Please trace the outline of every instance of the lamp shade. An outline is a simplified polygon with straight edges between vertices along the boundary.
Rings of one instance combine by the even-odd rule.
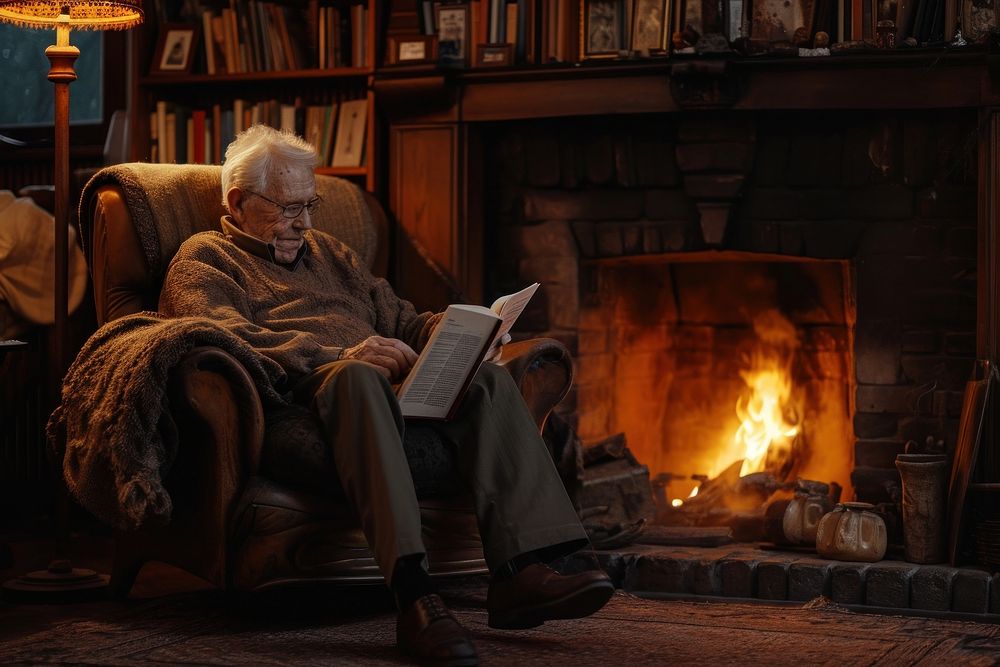
[[[61,14],[68,14],[69,20],[63,24],[73,30],[121,30],[131,28],[141,23],[144,18],[140,0],[0,0],[0,21],[30,28],[53,29],[60,23],[58,19]]]

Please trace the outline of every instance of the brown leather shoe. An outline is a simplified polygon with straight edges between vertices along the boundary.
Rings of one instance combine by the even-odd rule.
[[[406,654],[424,663],[453,667],[477,665],[478,661],[475,648],[465,630],[448,610],[440,596],[435,593],[418,598],[410,607],[398,616],[396,629],[397,647]]]
[[[602,570],[592,570],[572,575],[562,575],[543,564],[537,563],[524,568],[508,580],[490,583],[487,599],[488,623],[490,627],[505,629],[523,629],[535,627],[549,620],[580,618],[591,615],[604,606],[614,593],[615,588],[609,577]]]

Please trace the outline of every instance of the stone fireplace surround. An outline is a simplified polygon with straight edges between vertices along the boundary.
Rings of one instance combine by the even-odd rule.
[[[486,182],[487,290],[501,293],[535,280],[545,284],[544,298],[537,297],[518,325],[524,335],[548,335],[566,342],[577,358],[577,385],[560,409],[586,440],[629,429],[613,420],[607,408],[608,356],[614,349],[594,284],[595,266],[635,258],[668,260],[683,255],[840,260],[850,267],[857,320],[853,332],[853,372],[843,379],[853,387],[853,435],[851,484],[856,498],[874,503],[890,500],[899,483],[893,461],[908,440],[942,439],[951,452],[957,434],[964,384],[971,374],[976,350],[976,242],[977,117],[973,111],[833,112],[731,113],[693,112],[660,116],[604,117],[508,122],[485,131]]]
[[[976,353],[977,297],[977,120],[974,111],[868,113],[700,113],[505,123],[485,132],[486,178],[487,292],[505,293],[535,279],[546,286],[518,323],[522,334],[558,337],[573,350],[578,368],[575,389],[559,409],[581,434],[596,438],[629,428],[606,411],[607,357],[620,342],[609,336],[608,312],[598,298],[600,274],[610,266],[637,266],[702,258],[744,261],[786,259],[842,263],[848,267],[847,298],[855,317],[847,359],[854,361],[843,378],[853,401],[850,489],[858,499],[876,503],[891,500],[899,485],[894,459],[908,440],[943,439],[950,453],[955,444],[965,382],[970,378]],[[772,551],[760,545],[740,544],[710,548],[638,544],[595,553],[618,587],[642,596],[672,599],[739,598],[775,602],[818,601],[857,610],[1000,619],[1000,576],[980,569],[906,563],[896,547],[880,563],[838,563],[800,552]],[[591,567],[593,557],[583,553],[562,564],[567,569]],[[641,299],[655,300],[652,280]]]

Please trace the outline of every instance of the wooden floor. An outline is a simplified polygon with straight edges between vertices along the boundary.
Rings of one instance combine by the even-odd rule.
[[[822,598],[803,604],[766,605],[741,602],[690,602],[645,600],[619,592],[601,612],[587,619],[551,623],[530,631],[498,631],[488,628],[485,608],[486,579],[473,578],[450,581],[442,592],[459,619],[472,633],[484,665],[820,665],[1000,665],[1000,626],[958,621],[852,613]],[[373,665],[406,664],[394,649],[395,615],[389,596],[383,588],[315,588],[249,596],[223,594],[178,571],[155,564],[144,569],[132,599],[126,601],[98,600],[68,604],[0,603],[0,664],[85,664],[120,665],[179,664],[218,665]],[[43,541],[13,541],[15,567],[0,571],[3,579],[44,564],[51,546]],[[76,541],[77,565],[107,570],[107,540]]]
[[[851,613],[821,599],[804,605],[780,606],[727,602],[667,602],[641,599],[619,592],[602,611],[587,619],[551,623],[530,631],[495,631],[486,626],[484,579],[469,579],[452,582],[443,592],[458,618],[473,634],[483,665],[857,665],[996,665],[1000,659],[1000,625]],[[244,597],[203,590],[121,602],[105,601],[58,605],[0,603],[0,664],[85,664],[118,665],[181,664],[216,665],[379,665],[406,664],[394,649],[394,613],[387,594],[373,589],[314,589]]]

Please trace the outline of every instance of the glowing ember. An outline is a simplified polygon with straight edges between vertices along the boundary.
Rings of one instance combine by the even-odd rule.
[[[671,500],[671,505],[676,508],[682,506],[684,503],[684,501],[678,498],[676,498]],[[699,487],[694,487],[689,494],[688,499],[693,498],[698,495]]]
[[[792,444],[800,429],[791,407],[791,381],[789,375],[775,366],[767,369],[748,372],[742,374],[749,390],[737,401],[736,410],[741,423],[734,437],[736,443],[744,449],[743,462],[740,472],[741,476],[765,470],[768,457],[784,460],[791,454]]]

